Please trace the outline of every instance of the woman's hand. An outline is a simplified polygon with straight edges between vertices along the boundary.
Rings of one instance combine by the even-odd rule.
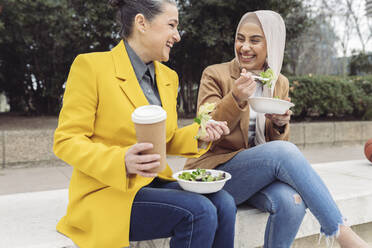
[[[288,109],[286,113],[282,115],[276,114],[265,114],[265,116],[266,118],[271,120],[276,126],[281,127],[289,123],[290,121],[290,116],[292,115],[292,111]]]
[[[244,101],[247,101],[249,97],[253,95],[256,89],[256,83],[252,77],[250,72],[246,72],[246,69],[242,69],[242,71],[239,78],[234,82],[232,90],[232,94],[239,104],[240,103]]]
[[[142,152],[153,148],[153,144],[149,143],[137,143],[128,149],[125,155],[125,163],[127,174],[137,174],[144,177],[156,177],[158,173],[147,172],[150,170],[160,166],[160,160],[161,156],[158,154],[139,154]]]
[[[199,140],[206,142],[210,142],[215,141],[221,138],[222,135],[228,135],[230,132],[229,127],[228,129],[227,122],[225,121],[217,121],[211,120],[206,123],[206,129],[207,135],[204,137],[200,137]]]
[[[265,114],[265,116],[266,118],[271,120],[276,126],[281,127],[289,123],[290,122],[290,118],[293,112],[291,110],[287,110],[285,114],[281,115],[277,114]],[[289,101],[292,99],[288,98],[287,97],[287,101]]]

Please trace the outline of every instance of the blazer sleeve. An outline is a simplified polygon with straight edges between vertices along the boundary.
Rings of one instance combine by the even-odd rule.
[[[167,144],[167,154],[172,155],[177,155],[189,158],[195,157],[199,157],[210,149],[211,141],[206,148],[199,148],[199,141],[194,137],[198,134],[199,126],[196,122],[192,124],[184,127],[179,129],[179,128],[176,129],[172,138]]]
[[[91,138],[94,133],[94,128],[96,112],[98,101],[97,84],[94,67],[89,58],[85,55],[79,55],[73,62],[69,75],[63,100],[63,106],[60,113],[58,126],[55,132],[53,149],[56,156],[75,168],[80,171],[96,179],[104,184],[123,191],[127,191],[127,181],[124,157],[128,147],[110,146],[103,143],[94,142]]]
[[[198,108],[205,103],[217,103],[216,108],[212,113],[212,119],[220,121],[227,121],[228,126],[230,130],[235,129],[239,122],[243,113],[243,112],[247,111],[248,107],[247,105],[243,108],[240,107],[233,96],[230,90],[225,96],[223,92],[224,84],[228,82],[223,82],[223,78],[219,75],[218,70],[211,66],[206,68],[203,72],[202,76],[199,90],[198,103]]]
[[[266,141],[283,140],[288,140],[289,138],[290,125],[288,124],[284,125],[284,129],[281,133],[278,128],[279,127],[276,127],[272,121],[268,119],[266,119],[265,127],[266,133]],[[289,82],[287,78],[282,75],[280,75],[280,77],[274,90],[274,96],[279,96],[280,99],[286,100],[288,99],[289,89]]]
[[[198,157],[202,155],[210,148],[211,142],[209,142],[207,148],[199,148],[199,141],[195,138],[199,130],[200,125],[196,123],[186,126],[182,128],[178,128],[177,121],[178,117],[177,116],[177,107],[176,109],[178,86],[178,76],[174,71],[174,82],[175,82],[173,91],[175,98],[171,99],[174,104],[172,115],[172,119],[175,121],[174,126],[175,128],[172,136],[167,143],[167,154],[180,156],[187,157]]]

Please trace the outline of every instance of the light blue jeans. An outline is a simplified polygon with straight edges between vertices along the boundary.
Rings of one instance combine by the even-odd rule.
[[[339,229],[339,224],[344,224],[342,216],[327,188],[317,173],[316,173],[297,147],[292,143],[284,141],[272,141],[240,152],[230,160],[216,168],[228,172],[232,175],[232,179],[227,182],[224,189],[232,195],[237,205],[246,202],[263,211],[269,212],[270,216],[266,227],[264,248],[289,248],[294,240],[304,216],[307,206],[318,220],[321,226],[321,232],[327,236],[335,236]]]

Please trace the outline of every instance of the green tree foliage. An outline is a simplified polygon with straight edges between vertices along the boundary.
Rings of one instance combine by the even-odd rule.
[[[63,86],[73,59],[80,53],[108,50],[118,42],[117,31],[113,10],[107,5],[107,1],[93,0],[89,1],[77,0],[2,0],[0,4],[2,8],[0,15],[0,92],[4,91],[10,100],[11,110],[33,114],[55,114],[59,112]],[[233,47],[235,30],[239,20],[245,12],[261,9],[272,9],[282,14],[287,26],[287,46],[291,46],[291,41],[301,34],[308,24],[308,19],[302,5],[301,0],[271,0],[265,1],[255,0],[249,1],[227,0],[178,0],[181,21],[180,30],[182,40],[173,50],[169,65],[180,74],[180,113],[184,115],[194,115],[200,77],[203,69],[209,65],[230,60],[234,57]]]
[[[4,29],[4,24],[0,18],[0,33],[2,33]],[[4,78],[2,73],[0,69],[0,83],[1,82],[4,82]],[[0,17],[2,12],[3,6],[0,2]],[[2,64],[4,63],[0,55],[0,67],[1,69]],[[2,87],[3,83],[1,83],[0,86],[0,92],[2,92],[3,91]],[[2,42],[3,36],[0,35],[0,43]]]
[[[209,65],[228,61],[234,58],[234,37],[238,23],[243,14],[249,11],[253,11],[263,9],[268,9],[273,10],[281,14],[286,23],[287,33],[287,47],[291,47],[291,42],[299,36],[306,28],[310,23],[301,0],[274,0],[266,1],[254,0],[250,1],[228,0],[178,0],[180,15],[180,31],[182,40],[174,49],[173,59],[170,61],[170,65],[179,73],[180,79],[180,109],[179,107],[180,114],[187,116],[191,116],[195,115],[196,102],[199,85],[199,81],[203,70]],[[286,52],[285,63],[289,63],[289,57]]]
[[[113,32],[115,28],[112,10],[108,8],[105,1],[59,0],[3,0],[2,11],[0,15],[0,76],[2,74],[0,90],[5,91],[10,101],[12,111],[18,111],[33,114],[54,114],[59,112],[60,98],[63,92],[63,85],[66,79],[71,63],[77,54],[84,52],[107,50],[110,44],[113,44]]]
[[[372,53],[368,54],[361,52],[359,53],[354,53],[351,57],[350,63],[349,66],[350,71],[350,75],[368,75],[372,74]]]

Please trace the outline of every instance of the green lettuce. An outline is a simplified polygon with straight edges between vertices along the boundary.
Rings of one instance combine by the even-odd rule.
[[[275,76],[275,75],[272,69],[270,68],[267,69],[267,70],[260,73],[260,77],[267,79],[270,79],[266,81],[263,81],[262,84],[265,85],[267,84],[267,87],[270,88],[272,87],[272,81],[274,80]]]
[[[215,108],[216,107],[216,103],[206,103],[201,106],[200,106],[197,117],[195,119],[194,117],[194,122],[198,123],[200,125],[200,129],[196,137],[194,138],[198,139],[207,135],[206,128],[206,123],[213,118],[209,115]]]

